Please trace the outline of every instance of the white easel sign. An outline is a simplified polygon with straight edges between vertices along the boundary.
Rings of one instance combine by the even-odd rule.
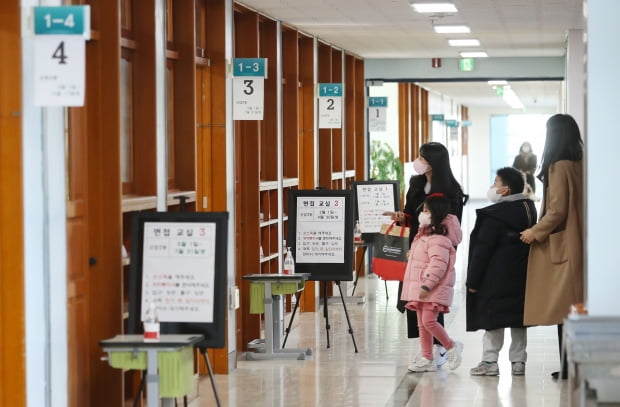
[[[390,216],[384,216],[383,213],[388,211],[391,212],[395,211],[394,204],[395,200],[394,193],[394,184],[356,184],[356,196],[358,208],[358,217],[362,233],[379,233],[382,225],[391,222]]]
[[[296,263],[344,263],[345,243],[345,197],[340,198],[328,197],[298,197],[297,204]]]
[[[368,102],[368,127],[369,131],[378,132],[385,132],[387,127],[386,125],[387,121],[387,97],[369,97]]]
[[[266,75],[266,59],[262,58],[235,58],[233,64],[233,120],[263,120],[264,110],[264,79]]]
[[[85,41],[90,35],[90,6],[62,6],[58,7],[34,7],[34,30],[35,34],[34,59],[34,103],[38,106],[83,106],[85,94]]]
[[[320,83],[319,88],[318,113],[319,117],[319,128],[342,128],[342,101],[343,87],[341,83]]]
[[[145,316],[145,312],[151,302],[155,305],[160,322],[183,322],[212,323],[214,319],[215,253],[216,223],[159,222],[144,222],[142,278],[142,309],[141,321]]]

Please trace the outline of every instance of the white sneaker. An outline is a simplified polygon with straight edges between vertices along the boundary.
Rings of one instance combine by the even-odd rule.
[[[446,357],[448,361],[449,369],[453,370],[457,369],[461,363],[461,356],[463,348],[463,344],[458,341],[454,341],[454,346],[446,352]]]
[[[443,346],[439,345],[434,345],[434,353],[433,351],[434,362],[436,363],[437,367],[440,367],[446,363],[447,361],[446,355],[447,353],[446,349]]]
[[[430,372],[437,371],[437,366],[433,360],[425,359],[427,358],[422,357],[414,363],[408,367],[408,370],[412,372]]]
[[[422,353],[417,353],[409,360],[408,370],[413,371],[414,367],[419,360],[424,359],[421,354]]]

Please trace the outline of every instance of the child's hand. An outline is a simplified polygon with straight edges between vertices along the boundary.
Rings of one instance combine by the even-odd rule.
[[[531,244],[535,239],[534,233],[531,229],[532,228],[524,230],[520,234],[520,240],[525,243],[527,244]]]
[[[469,288],[468,287],[468,292],[473,293],[477,293],[477,289]]]
[[[429,295],[429,291],[423,290],[425,289],[420,289],[419,293],[419,297],[421,300],[426,299]]]

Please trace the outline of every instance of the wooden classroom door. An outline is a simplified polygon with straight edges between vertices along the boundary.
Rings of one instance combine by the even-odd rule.
[[[89,275],[87,205],[87,159],[86,115],[83,108],[66,109],[67,114],[66,119],[67,127],[65,132],[67,177],[66,181],[67,193],[67,298],[68,354],[68,407],[82,407],[90,404],[90,383],[89,362],[90,358],[89,299]]]

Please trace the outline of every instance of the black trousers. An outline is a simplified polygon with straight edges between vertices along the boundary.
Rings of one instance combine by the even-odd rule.
[[[568,375],[568,367],[566,355],[562,348],[563,340],[563,324],[558,324],[557,327],[558,335],[559,351],[561,366],[561,376],[563,379],[567,379]]]

